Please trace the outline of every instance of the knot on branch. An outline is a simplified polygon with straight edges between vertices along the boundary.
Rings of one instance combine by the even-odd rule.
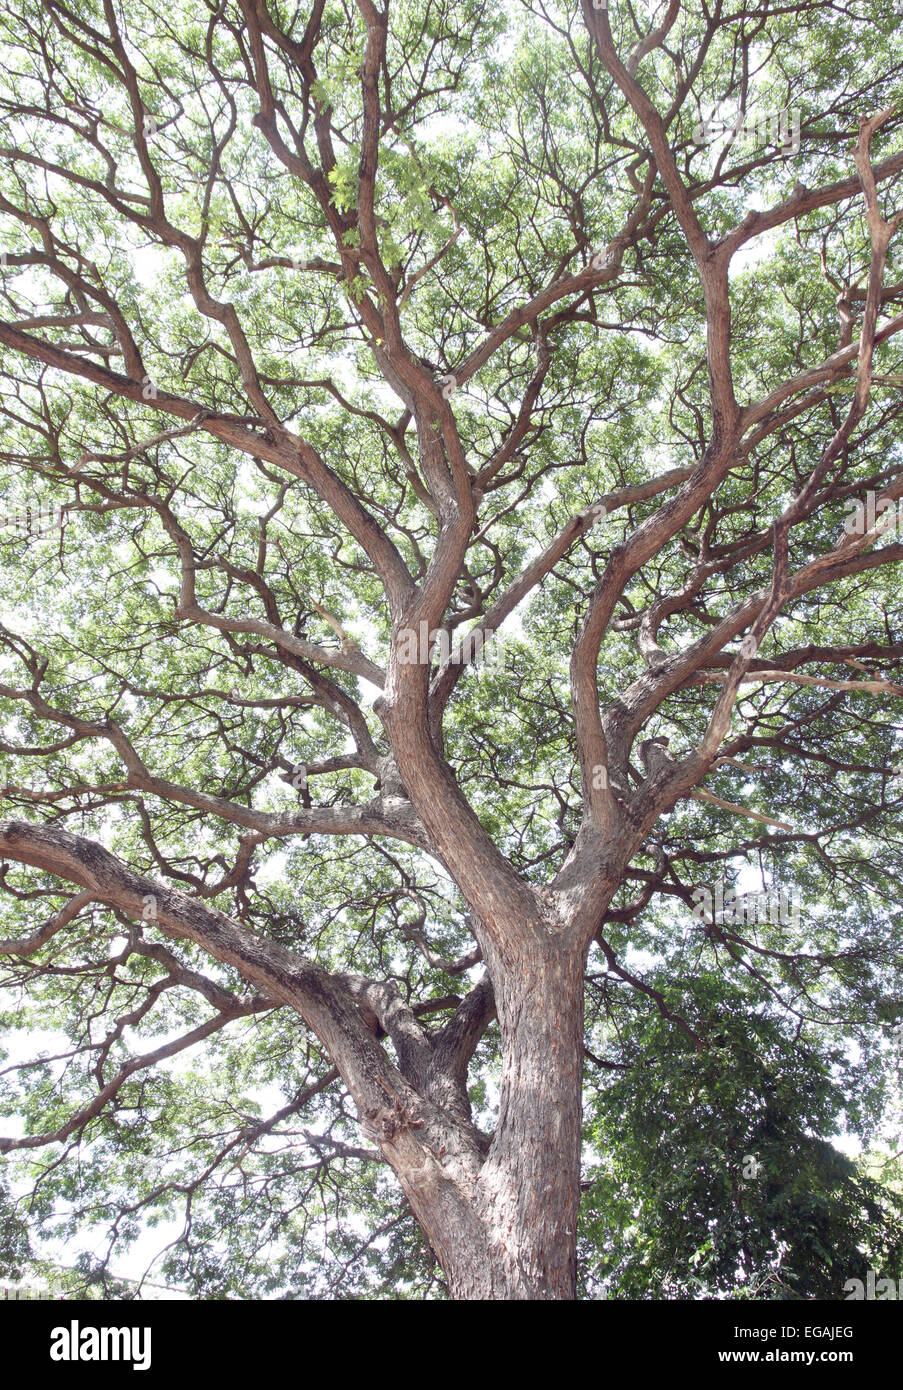
[[[405,1129],[416,1129],[422,1127],[424,1120],[416,1104],[406,1104],[400,1100],[395,1100],[390,1106],[369,1108],[364,1111],[361,1118],[361,1125],[367,1137],[379,1142],[391,1141],[399,1133]]]

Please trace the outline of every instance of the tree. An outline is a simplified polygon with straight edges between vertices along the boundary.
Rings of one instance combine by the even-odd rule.
[[[840,1048],[823,1057],[768,1007],[766,992],[738,987],[713,973],[697,972],[682,991],[686,1009],[708,1033],[706,1049],[696,1054],[687,1037],[670,1029],[659,1013],[639,1010],[622,1019],[628,1064],[595,1096],[588,1087],[591,1151],[599,1155],[590,1176],[582,1264],[588,1291],[603,1289],[608,1297],[653,1298],[735,1297],[830,1300],[840,1298],[848,1278],[866,1279],[869,1268],[898,1279],[903,1270],[903,1205],[882,1170],[864,1170],[820,1136],[838,1130],[838,1112],[855,1104],[863,1079]]]
[[[898,299],[901,41],[894,16],[874,0],[599,6],[317,0],[302,14],[274,0],[159,6],[20,1],[3,20],[3,484],[7,499],[2,645],[7,1022],[51,1034],[34,1058],[12,1049],[4,1083],[25,1122],[0,1147],[29,1166],[32,1217],[107,1230],[111,1249],[181,1206],[185,1220],[167,1267],[214,1296],[254,1280],[282,1290],[329,1250],[347,1295],[357,1245],[400,1294],[444,1288],[455,1298],[575,1297],[584,1063],[606,1083],[633,1064],[632,1009],[654,1010],[643,1067],[664,1079],[674,1051],[702,1078],[768,1010],[778,1072],[856,1041],[863,1128],[875,1127],[886,1088],[901,950],[896,825],[900,638],[896,517],[902,490]],[[352,1223],[315,1235],[312,1216],[363,1212],[373,1228],[361,1242]],[[750,1026],[718,1034],[720,977]],[[700,1095],[685,1083],[671,1090],[691,1131]]]

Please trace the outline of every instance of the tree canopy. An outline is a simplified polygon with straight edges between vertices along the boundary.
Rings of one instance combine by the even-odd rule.
[[[903,34],[892,8],[875,0],[609,2],[373,0],[16,3],[0,18],[0,778],[1,1258],[11,1270],[64,1249],[94,1286],[134,1266],[201,1297],[843,1297],[843,1282],[871,1268],[903,1276],[899,1149],[903,942],[900,531],[903,508],[903,191]],[[843,1133],[866,1146],[860,1161],[830,1143]]]

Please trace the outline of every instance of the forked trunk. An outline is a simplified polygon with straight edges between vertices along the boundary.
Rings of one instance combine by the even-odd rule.
[[[491,1149],[480,1174],[472,1207],[479,1220],[481,1240],[443,1240],[445,1271],[452,1297],[462,1299],[515,1300],[570,1300],[576,1298],[576,1237],[580,1189],[581,1091],[583,1044],[583,957],[556,942],[528,962],[520,959],[497,995],[503,1057],[498,1125]]]

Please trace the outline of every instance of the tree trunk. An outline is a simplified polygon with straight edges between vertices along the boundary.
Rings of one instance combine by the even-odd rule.
[[[452,1298],[503,1300],[573,1300],[576,1296],[576,1237],[580,1189],[582,1059],[583,1055],[583,952],[553,938],[526,960],[521,954],[496,993],[503,1057],[498,1125],[491,1149],[479,1176],[473,1204],[482,1232],[482,1241],[444,1241],[445,1270]]]

